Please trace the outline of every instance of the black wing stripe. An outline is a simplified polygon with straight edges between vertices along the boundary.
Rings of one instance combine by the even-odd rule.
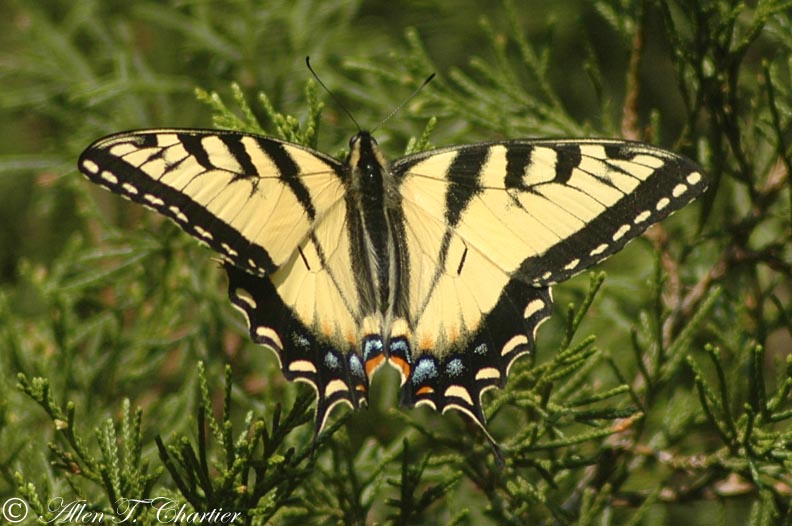
[[[202,144],[203,138],[202,136],[190,133],[180,133],[177,136],[181,144],[187,152],[190,155],[206,170],[212,170],[216,168],[211,161],[208,153]]]
[[[242,172],[240,175],[246,178],[251,178],[259,176],[258,171],[251,158],[247,149],[242,142],[242,135],[227,134],[219,137],[242,168]]]
[[[305,210],[310,220],[313,221],[316,215],[316,211],[308,190],[301,182],[297,176],[301,172],[300,168],[295,162],[286,150],[283,144],[279,143],[258,141],[262,148],[271,158],[278,170],[279,175],[281,179],[291,190]]]
[[[574,170],[580,165],[581,159],[581,154],[580,149],[577,145],[566,144],[557,146],[558,160],[555,169],[556,169],[555,182],[565,184],[569,181],[572,176]]]
[[[514,190],[523,191],[528,189],[523,179],[528,165],[531,161],[531,157],[534,149],[530,146],[525,148],[515,148],[507,149],[506,154],[506,174],[504,180],[504,185],[507,190],[514,189]]]
[[[452,228],[458,224],[464,211],[471,199],[482,190],[479,181],[480,173],[489,153],[489,148],[469,148],[460,150],[454,158],[445,175],[449,182],[446,192],[446,218],[448,225]]]

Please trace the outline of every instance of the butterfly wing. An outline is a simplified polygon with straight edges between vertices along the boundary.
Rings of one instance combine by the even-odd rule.
[[[403,301],[408,307],[403,314],[412,332],[413,366],[402,388],[402,400],[406,405],[425,404],[442,411],[452,407],[469,414],[483,427],[480,397],[484,389],[504,385],[509,367],[518,356],[532,350],[535,329],[551,312],[550,285],[568,278],[617,251],[651,225],[688,203],[706,188],[701,170],[688,160],[667,151],[641,144],[614,140],[585,140],[581,141],[515,141],[450,148],[409,156],[395,163],[391,171],[399,181],[405,229],[409,283]]]
[[[252,135],[222,131],[164,129],[122,133],[101,139],[88,148],[79,159],[79,168],[91,181],[172,218],[183,230],[222,254],[229,277],[229,295],[232,303],[246,315],[252,340],[275,349],[287,378],[306,381],[318,390],[317,424],[320,429],[331,406],[343,401],[355,406],[365,398],[368,386],[355,343],[361,316],[350,258],[342,164],[330,157],[290,143]]]
[[[550,286],[577,273],[622,248],[627,241],[694,198],[705,189],[704,177],[694,164],[674,154],[645,145],[620,141],[516,141],[455,147],[411,156],[395,162],[391,173],[399,196],[391,195],[391,221],[399,233],[400,280],[389,347],[390,360],[406,372],[401,397],[406,405],[426,404],[438,410],[459,409],[484,426],[480,400],[483,390],[504,384],[512,361],[533,348],[536,328],[551,312]],[[113,135],[96,142],[81,155],[79,168],[92,181],[170,217],[187,232],[221,253],[225,262],[231,301],[246,315],[252,340],[275,349],[287,378],[309,382],[318,392],[317,431],[321,428],[331,407],[343,401],[355,406],[366,399],[368,381],[360,351],[367,343],[363,328],[372,306],[353,273],[360,256],[349,219],[345,166],[322,154],[277,140],[238,133],[194,130],[150,130]]]

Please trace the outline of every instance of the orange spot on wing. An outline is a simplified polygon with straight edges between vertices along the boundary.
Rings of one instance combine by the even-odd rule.
[[[374,371],[382,364],[385,359],[384,355],[378,355],[366,361],[365,365],[366,375],[370,378]]]
[[[416,391],[417,396],[418,395],[430,394],[434,393],[434,389],[432,387],[428,386],[424,386],[420,388]]]
[[[420,339],[419,344],[419,348],[423,351],[430,351],[434,349],[435,344],[435,340],[429,336],[425,335]]]
[[[404,360],[399,357],[391,356],[389,359],[391,363],[392,363],[398,367],[402,375],[402,378],[406,379],[409,375],[410,371],[410,365]]]

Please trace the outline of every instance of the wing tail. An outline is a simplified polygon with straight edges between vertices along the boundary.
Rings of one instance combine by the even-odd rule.
[[[505,384],[508,372],[515,359],[534,350],[536,328],[550,315],[552,307],[551,290],[547,287],[536,287],[515,279],[507,285],[494,309],[487,315],[478,332],[458,345],[452,347],[440,358],[429,352],[422,353],[412,365],[409,375],[401,390],[401,404],[408,407],[426,405],[442,413],[450,409],[460,410],[478,424],[485,432],[489,441],[495,444],[487,429],[481,402],[482,392],[495,387],[502,388]]]

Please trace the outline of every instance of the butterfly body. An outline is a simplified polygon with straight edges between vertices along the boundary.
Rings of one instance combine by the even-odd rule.
[[[426,405],[440,411],[459,409],[484,427],[481,393],[504,385],[513,360],[533,349],[536,329],[552,312],[551,286],[608,257],[652,224],[688,203],[707,187],[699,167],[681,156],[650,146],[618,140],[537,140],[471,144],[418,153],[388,163],[371,134],[362,131],[352,138],[345,162],[297,145],[265,137],[231,132],[167,129],[121,133],[98,140],[83,153],[78,166],[90,180],[172,218],[183,229],[221,254],[229,277],[229,298],[246,315],[252,340],[275,350],[287,379],[308,381],[317,391],[317,429],[321,429],[331,408],[342,401],[355,407],[365,402],[373,373],[387,361],[401,373],[401,402],[407,406]]]

